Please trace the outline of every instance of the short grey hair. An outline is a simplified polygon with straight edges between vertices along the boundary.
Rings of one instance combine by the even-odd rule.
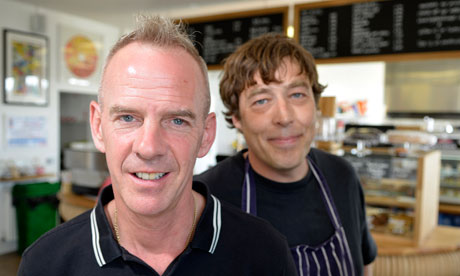
[[[101,106],[103,101],[102,92],[105,73],[108,65],[115,54],[120,50],[131,43],[138,42],[167,49],[176,47],[185,50],[197,63],[203,76],[206,91],[203,91],[205,95],[205,114],[209,113],[210,105],[210,93],[208,77],[207,65],[195,47],[191,37],[186,30],[186,26],[180,21],[175,21],[172,19],[157,15],[152,16],[144,15],[137,15],[137,28],[133,31],[121,37],[111,49],[107,57],[103,71],[101,83],[99,90],[98,101]]]

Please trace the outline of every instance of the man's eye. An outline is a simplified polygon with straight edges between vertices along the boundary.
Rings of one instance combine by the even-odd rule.
[[[258,105],[262,105],[268,102],[268,100],[266,99],[262,99],[255,101],[254,104]]]
[[[301,98],[305,95],[302,93],[293,93],[291,96],[294,98]]]
[[[123,115],[122,117],[121,115],[121,120],[125,122],[132,122],[134,119],[135,118],[131,115]]]
[[[175,118],[172,120],[175,125],[180,125],[184,124],[184,120],[177,118]]]

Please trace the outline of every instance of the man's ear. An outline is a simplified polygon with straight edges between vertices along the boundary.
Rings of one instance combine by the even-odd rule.
[[[93,101],[90,104],[90,120],[91,132],[93,140],[94,143],[97,149],[102,152],[105,153],[105,146],[103,138],[102,126],[101,121],[102,123],[102,115],[101,111],[100,106],[97,102]]]
[[[236,129],[238,129],[241,133],[241,123],[240,119],[238,119],[236,115],[232,115],[232,122]]]
[[[216,117],[214,112],[208,114],[206,119],[205,120],[204,132],[202,137],[200,149],[199,149],[197,157],[199,158],[203,157],[207,154],[211,147],[215,139],[216,133]]]

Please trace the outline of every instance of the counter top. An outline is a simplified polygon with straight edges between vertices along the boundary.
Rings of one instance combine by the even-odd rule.
[[[24,176],[16,178],[0,178],[0,182],[19,182],[31,180],[46,178],[55,177],[55,175],[53,174],[43,174],[39,175],[36,175]]]
[[[96,203],[96,198],[91,197],[82,195],[78,195],[73,193],[62,193],[62,192],[58,194],[58,197],[60,201],[65,203],[89,209],[94,207]]]
[[[423,244],[418,246],[398,242],[386,239],[384,235],[372,234],[378,246],[378,255],[411,255],[424,254],[449,252],[460,250],[460,227],[441,226],[437,226]]]

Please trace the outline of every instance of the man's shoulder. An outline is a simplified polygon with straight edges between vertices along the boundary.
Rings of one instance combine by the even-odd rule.
[[[237,153],[237,154],[230,156],[219,162],[216,165],[200,174],[193,176],[195,180],[203,182],[207,184],[212,183],[218,180],[220,181],[224,180],[228,176],[233,176],[232,179],[238,175],[244,175],[244,160],[241,153]]]
[[[257,217],[247,213],[227,202],[222,201],[222,218],[224,226],[235,238],[246,240],[254,242],[258,241],[263,242],[269,240],[273,242],[279,241],[278,246],[281,246],[287,239],[267,221],[259,217]]]

